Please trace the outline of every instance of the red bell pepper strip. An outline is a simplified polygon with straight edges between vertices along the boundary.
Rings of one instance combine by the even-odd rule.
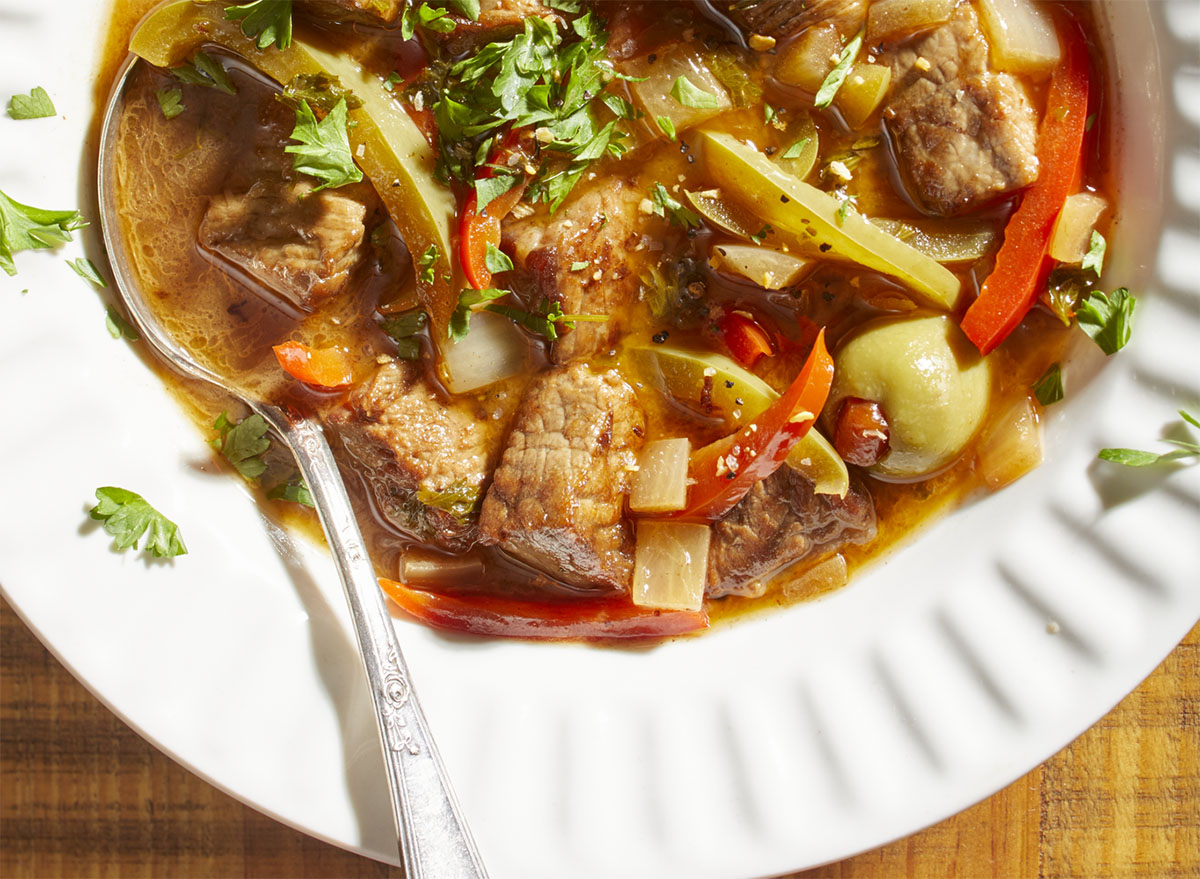
[[[325,390],[337,390],[350,386],[353,381],[353,372],[351,359],[345,350],[336,347],[312,348],[297,341],[289,341],[272,348],[282,368],[291,376],[308,385]]]
[[[1068,196],[1078,188],[1081,175],[1083,137],[1088,109],[1089,79],[1087,46],[1078,25],[1068,21],[1060,25],[1059,32],[1064,51],[1062,60],[1053,73],[1047,97],[1046,110],[1038,138],[1039,176],[1026,192],[1006,227],[1003,245],[997,255],[995,267],[961,321],[961,328],[983,354],[989,353],[1011,333],[1034,304],[1052,265],[1047,252],[1053,226]]]
[[[775,353],[768,334],[757,321],[739,312],[733,311],[726,314],[719,322],[719,329],[723,340],[733,357],[742,365],[749,368],[762,356],[772,357]]]
[[[459,224],[460,240],[460,258],[467,281],[475,289],[488,289],[491,285],[491,272],[486,265],[486,256],[489,244],[499,248],[501,241],[501,221],[517,203],[525,191],[525,185],[523,180],[485,205],[483,214],[477,210],[477,193],[472,189],[465,202]],[[501,139],[489,157],[487,164],[477,170],[476,179],[489,179],[496,174],[493,166],[507,164],[507,160],[517,148],[520,138],[520,130],[510,130]]]
[[[758,481],[769,476],[783,464],[793,446],[806,435],[820,413],[829,394],[834,372],[833,361],[826,348],[822,328],[800,373],[784,393],[756,418],[737,432],[703,447],[693,454],[690,464],[690,475],[695,481],[689,495],[689,506],[678,515],[684,518],[715,520],[733,508]]]
[[[583,599],[575,601],[537,602],[494,597],[460,597],[417,590],[396,581],[380,578],[379,583],[386,595],[410,616],[433,627],[491,637],[510,637],[540,640],[604,640],[664,638],[698,631],[708,626],[708,615],[702,611],[669,611],[637,607],[625,599]]]

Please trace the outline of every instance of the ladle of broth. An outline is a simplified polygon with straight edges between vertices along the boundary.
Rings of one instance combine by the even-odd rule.
[[[220,374],[207,366],[165,327],[142,289],[120,228],[116,192],[119,185],[116,141],[128,85],[141,61],[131,55],[118,76],[104,113],[98,161],[98,192],[102,235],[120,296],[145,340],[166,363],[184,375],[211,383],[243,402],[266,421],[278,439],[291,451],[311,494],[342,582],[374,707],[391,799],[401,861],[408,877],[486,877],[486,871],[460,809],[421,710],[363,538],[332,452],[318,420],[295,409],[266,402],[241,375]]]

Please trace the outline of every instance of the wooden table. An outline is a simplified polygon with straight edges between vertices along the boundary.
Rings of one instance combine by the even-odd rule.
[[[102,706],[55,661],[5,603],[0,602],[0,875],[5,877],[96,876],[145,877],[400,877],[402,871],[337,849],[283,826],[219,792],[154,749]],[[964,879],[1046,877],[1181,879],[1200,876],[1200,629],[1198,625],[1155,673],[1098,724],[1061,753],[993,797],[921,833],[845,861],[796,875],[848,879],[937,876]]]

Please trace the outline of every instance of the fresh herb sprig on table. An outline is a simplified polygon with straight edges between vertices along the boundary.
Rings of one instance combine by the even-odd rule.
[[[1131,467],[1140,467],[1172,462],[1183,458],[1200,457],[1200,443],[1188,440],[1165,439],[1164,442],[1178,447],[1170,452],[1159,453],[1127,448],[1105,448],[1100,451],[1098,457],[1103,460]],[[1177,410],[1180,417],[1193,427],[1200,428],[1200,420],[1183,410]]]
[[[604,90],[608,83],[619,76],[605,58],[607,34],[600,20],[590,11],[572,21],[565,29],[540,17],[526,17],[523,30],[508,40],[488,43],[465,58],[442,69],[439,82],[426,82],[438,86],[440,95],[433,108],[439,131],[440,170],[445,178],[474,186],[478,169],[486,163],[498,136],[504,131],[527,128],[535,130],[540,153],[529,191],[530,200],[548,202],[553,209],[560,205],[590,164],[604,155],[623,155],[625,133],[617,124],[620,119],[601,120],[601,107],[622,119],[633,114],[625,99]]]
[[[158,558],[169,558],[186,554],[187,550],[177,525],[152,506],[141,496],[129,490],[110,486],[97,488],[95,492],[98,502],[89,512],[90,517],[101,522],[107,533],[114,537],[116,548],[121,551],[136,547],[145,534],[146,538],[141,551]]]

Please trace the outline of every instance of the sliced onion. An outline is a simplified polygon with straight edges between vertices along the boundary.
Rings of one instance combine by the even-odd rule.
[[[1055,224],[1050,243],[1049,252],[1051,257],[1060,262],[1079,265],[1089,249],[1091,234],[1099,217],[1108,207],[1106,199],[1093,193],[1081,192],[1067,198]]]
[[[642,520],[637,523],[632,601],[638,606],[685,610],[698,610],[702,607],[711,532],[708,525],[692,523]]]
[[[905,221],[873,217],[869,220],[875,225],[919,251],[941,263],[972,262],[988,254],[999,242],[999,233],[996,225],[983,221],[959,220],[949,221],[935,220]]]
[[[991,48],[990,55],[993,66],[999,70],[1018,74],[1047,75],[1058,65],[1061,57],[1061,50],[1052,15],[1047,9],[1032,0],[979,0],[982,23]]]
[[[525,369],[528,347],[521,333],[509,319],[491,312],[481,311],[471,315],[469,332],[460,342],[446,341],[441,348],[444,381],[448,390],[455,394],[469,392],[516,374]]]
[[[724,267],[734,273],[767,290],[777,290],[789,287],[798,282],[815,264],[814,260],[805,259],[767,247],[747,245],[720,244],[712,248]]]
[[[845,585],[848,579],[848,568],[844,557],[839,553],[804,570],[796,576],[788,578],[785,573],[782,588],[784,596],[789,599],[812,598]]]
[[[672,512],[684,509],[686,505],[689,456],[691,451],[689,438],[684,437],[657,440],[647,444],[638,457],[638,470],[633,479],[629,505],[632,511],[640,513]]]
[[[799,112],[795,121],[789,125],[786,134],[786,144],[772,156],[772,161],[786,172],[802,180],[810,174],[819,155],[819,132],[810,113]]]
[[[884,40],[897,39],[915,32],[947,21],[959,0],[874,0],[869,7],[867,30],[867,44],[873,46]]]
[[[1028,396],[1019,399],[992,421],[980,437],[977,448],[977,472],[990,488],[998,489],[1009,484],[1037,467],[1042,462],[1042,442],[1040,422],[1036,405]]]
[[[687,47],[672,47],[671,51],[660,51],[652,64],[648,58],[636,60],[625,67],[623,72],[634,77],[645,77],[642,81],[630,82],[630,88],[635,102],[645,114],[648,125],[657,136],[666,137],[657,121],[661,117],[670,120],[676,132],[681,132],[732,108],[732,102],[726,88],[694,50]],[[716,107],[692,107],[679,102],[671,93],[677,80],[682,75],[697,89],[716,98]]]

